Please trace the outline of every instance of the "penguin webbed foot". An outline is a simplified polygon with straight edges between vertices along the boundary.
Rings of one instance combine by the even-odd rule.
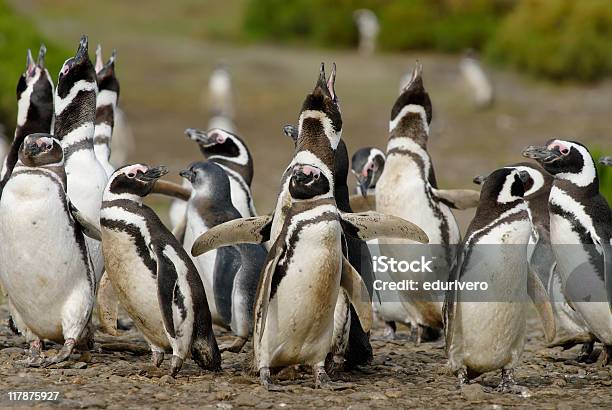
[[[30,346],[27,352],[27,358],[23,360],[16,361],[16,364],[26,367],[41,367],[44,362],[44,356],[42,352],[44,345],[42,340],[38,339],[30,342]]]
[[[174,378],[178,373],[181,369],[183,364],[183,359],[176,355],[173,355],[171,361],[170,376]]]
[[[156,367],[160,367],[164,359],[164,352],[156,351],[152,351],[151,360],[152,364]]]
[[[315,389],[324,389],[334,391],[341,390],[345,390],[350,388],[354,386],[353,384],[349,383],[340,382],[336,382],[332,381],[328,374],[326,373],[324,365],[318,364],[313,367],[313,371],[315,378]]]
[[[47,367],[51,365],[57,364],[67,360],[70,356],[73,351],[77,341],[73,338],[69,338],[65,340],[64,344],[58,353],[54,356],[50,358],[44,360],[40,367]]]
[[[590,358],[594,348],[594,341],[589,341],[591,342],[584,343],[582,346],[581,351],[575,360],[580,363],[591,363],[592,361]]]
[[[395,322],[391,321],[387,321],[386,323],[385,321],[385,327],[383,333],[383,338],[386,340],[395,340],[397,339],[396,332],[396,326]]]
[[[500,383],[494,390],[495,392],[500,393],[507,393],[518,394],[524,396],[528,395],[529,391],[527,387],[523,386],[517,384],[514,378],[514,373],[513,369],[502,369],[502,378]]]
[[[345,370],[345,359],[343,355],[337,354],[329,354],[326,359],[325,368],[327,373],[332,375],[336,374]]]
[[[606,366],[612,362],[612,346],[606,345],[604,345],[601,353],[599,357],[598,363],[601,367],[605,367]]]
[[[470,383],[467,371],[465,368],[462,368],[457,372],[458,384],[457,388],[460,389]]]
[[[285,387],[273,383],[270,373],[270,368],[266,367],[262,367],[259,372],[260,379],[262,386],[264,386],[265,387],[267,391],[284,391]]]
[[[220,352],[224,352],[226,351],[234,353],[239,353],[247,342],[248,338],[241,337],[237,337],[233,342],[232,344],[225,345],[219,346]]]

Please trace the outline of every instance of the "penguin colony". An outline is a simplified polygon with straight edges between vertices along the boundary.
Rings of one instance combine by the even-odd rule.
[[[270,214],[257,214],[251,189],[255,169],[246,141],[235,131],[229,74],[224,67],[217,68],[211,83],[213,100],[224,101],[208,131],[188,128],[185,136],[198,146],[203,157],[181,171],[182,187],[162,179],[167,168],[139,163],[117,167],[111,165],[111,146],[120,90],[115,68],[116,52],[105,63],[98,45],[95,64],[89,58],[87,36],[82,36],[76,54],[63,64],[55,85],[44,63],[46,49],[42,45],[36,61],[28,50],[26,69],[17,84],[18,114],[14,139],[3,163],[0,186],[0,282],[8,302],[11,328],[25,336],[30,346],[24,365],[45,367],[66,360],[74,350],[92,349],[95,329],[116,335],[118,307],[123,307],[150,348],[153,365],[160,366],[166,354],[170,354],[170,374],[175,377],[186,360],[192,359],[205,371],[222,371],[221,351],[239,352],[252,341],[250,368],[268,390],[283,389],[272,380],[279,368],[301,365],[311,367],[316,388],[343,388],[330,379],[334,372],[368,364],[374,355],[369,339],[374,317],[385,322],[385,337],[395,338],[396,322],[411,327],[417,343],[443,337],[450,368],[461,385],[486,372],[502,371],[501,392],[523,392],[512,376],[524,350],[527,304],[534,303],[550,346],[584,346],[579,360],[586,360],[596,343],[603,344],[601,363],[607,366],[612,355],[612,210],[600,194],[596,165],[587,148],[578,142],[559,138],[523,149],[522,156],[535,160],[505,166],[473,179],[482,190],[438,188],[432,159],[427,150],[433,107],[418,62],[392,107],[386,151],[373,147],[361,148],[350,159],[343,138],[340,102],[335,88],[336,66],[327,77],[322,63],[314,89],[305,96],[296,125],[286,125],[283,132],[293,140],[294,152],[280,178],[276,205]],[[399,281],[487,282],[487,297],[480,301],[463,286],[450,287],[447,292],[396,290],[382,296],[374,290],[374,280]],[[374,272],[372,256],[411,260],[424,248],[417,244],[429,244],[428,253],[435,261],[432,272]],[[171,231],[142,200],[153,193],[172,197]],[[477,211],[462,239],[452,209],[473,208]],[[212,324],[232,331],[235,342],[218,347]],[[64,345],[55,356],[44,356],[45,340]],[[357,191],[350,196],[347,181],[349,169],[356,179]],[[610,156],[599,161],[611,166]]]

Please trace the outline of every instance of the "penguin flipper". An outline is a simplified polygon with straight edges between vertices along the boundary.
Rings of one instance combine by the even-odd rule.
[[[552,307],[548,293],[540,278],[533,270],[530,265],[528,271],[527,292],[534,305],[535,306],[543,326],[546,342],[549,343],[553,341],[556,333],[555,319]]]
[[[178,241],[182,244],[184,241],[184,236],[185,236],[187,220],[186,215],[184,215],[179,222],[174,228],[172,231],[172,233]]]
[[[69,208],[72,215],[74,219],[80,226],[83,233],[89,237],[96,240],[101,241],[101,234],[100,229],[93,224],[93,222],[89,221],[86,216],[82,213],[69,201]]]
[[[194,257],[223,246],[227,246],[242,243],[262,243],[270,240],[270,232],[272,221],[272,215],[261,216],[235,219],[218,225],[213,227],[197,238],[192,246],[191,253]]]
[[[452,208],[462,210],[477,207],[480,196],[480,192],[475,190],[465,189],[451,189],[445,190],[432,188],[433,194],[443,203]]]
[[[280,259],[284,253],[284,248],[282,244],[281,238],[277,238],[276,242],[269,252],[260,278],[255,301],[254,314],[254,328],[253,332],[255,351],[264,334],[268,308],[270,301],[272,282],[273,277]]]
[[[372,325],[373,317],[372,306],[370,296],[366,286],[359,274],[346,258],[343,255],[342,265],[341,286],[346,292],[357,314],[362,328],[366,333],[370,331]]]
[[[361,213],[340,213],[342,226],[345,234],[361,239],[365,241],[377,238],[396,238],[413,240],[422,243],[428,243],[429,239],[427,235],[420,227],[400,217],[370,211]]]
[[[176,198],[181,200],[188,201],[191,195],[191,189],[169,181],[158,179],[151,190],[150,193],[163,195]]]
[[[355,212],[365,212],[377,209],[376,208],[376,199],[374,195],[369,195],[365,196],[359,195],[351,195],[349,198],[349,202],[351,209]]]

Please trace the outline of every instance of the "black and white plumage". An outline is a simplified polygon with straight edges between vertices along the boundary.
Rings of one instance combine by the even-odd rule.
[[[392,272],[391,276],[397,281],[404,280],[412,280],[422,283],[426,281],[446,280],[455,262],[456,246],[460,240],[459,228],[450,208],[451,203],[440,195],[438,190],[432,162],[427,150],[429,135],[429,127],[432,117],[432,107],[429,95],[423,86],[422,67],[418,62],[410,80],[403,88],[392,109],[390,123],[385,166],[376,186],[376,207],[377,211],[407,219],[421,227],[427,234],[431,244],[439,245],[431,248],[433,253],[427,256],[434,259],[433,272]],[[412,326],[417,332],[417,344],[424,327],[442,329],[442,302],[435,292],[420,289],[419,291],[400,291],[401,301],[408,312]],[[422,248],[398,245],[411,242],[379,241],[381,255],[398,260],[411,260],[422,256]],[[477,198],[477,193],[470,195]]]
[[[19,78],[17,89],[17,121],[13,142],[3,162],[2,172],[0,178],[0,196],[3,187],[8,180],[17,161],[21,145],[26,136],[33,133],[50,133],[53,117],[53,83],[50,75],[45,65],[46,48],[43,43],[40,48],[37,61],[33,61],[30,49],[27,53],[26,71]]]
[[[94,150],[96,157],[105,170],[109,178],[116,168],[110,163],[111,149],[111,143],[113,135],[113,129],[115,122],[115,112],[117,107],[120,89],[119,83],[115,73],[116,50],[113,50],[109,59],[105,64],[102,55],[102,48],[99,43],[96,50],[96,60],[95,67],[98,90],[96,101],[96,112],[94,141]]]
[[[246,342],[253,328],[253,307],[260,275],[267,251],[264,245],[238,244],[211,251],[194,259],[206,291],[213,322],[218,325],[231,329],[238,338],[227,350],[238,352]],[[209,229],[228,221],[243,217],[234,206],[231,194],[231,183],[227,172],[215,162],[196,162],[180,173],[192,186],[192,194],[187,205],[184,247],[190,251],[196,238]],[[249,204],[242,202],[243,208]]]
[[[607,363],[612,355],[612,313],[610,309],[612,301],[612,211],[606,200],[599,192],[599,181],[595,164],[587,148],[578,142],[559,139],[552,139],[543,147],[533,146],[527,147],[523,152],[524,156],[537,160],[554,178],[549,200],[550,224],[550,237],[557,262],[557,267],[566,296],[594,336],[605,345],[603,363]]]
[[[375,194],[376,185],[384,169],[385,161],[386,158],[384,153],[379,149],[372,147],[366,147],[358,150],[354,153],[351,159],[351,170],[357,181],[356,193],[364,196]]]
[[[60,142],[48,134],[31,134],[24,139],[19,154],[19,158],[7,183],[0,204],[0,235],[2,239],[0,250],[0,279],[9,296],[9,301],[17,328],[31,341],[31,364],[40,362],[39,356],[43,339],[65,344],[58,354],[42,364],[55,363],[67,359],[76,343],[88,337],[87,327],[95,300],[96,282],[92,265],[83,232],[99,238],[99,231],[76,210],[66,195],[66,176],[64,170],[64,155]]]
[[[93,140],[96,115],[96,101],[97,89],[96,74],[88,53],[88,40],[86,36],[82,36],[75,56],[67,60],[60,69],[54,104],[55,110],[54,135],[61,142],[64,153],[68,195],[77,208],[99,227],[100,206],[105,185],[108,178],[107,173],[97,159],[94,150]],[[104,263],[99,242],[88,239],[88,247],[94,265],[97,281],[102,277]]]
[[[527,310],[526,298],[529,286],[536,288],[539,298],[545,290],[538,278],[528,274],[527,246],[531,233],[531,224],[527,205],[523,198],[526,184],[531,179],[527,172],[508,167],[496,170],[485,179],[476,213],[466,233],[457,265],[451,277],[451,282],[487,283],[488,289],[479,291],[454,289],[448,291],[444,308],[446,344],[446,350],[451,370],[459,376],[460,385],[466,383],[468,379],[490,371],[502,369],[502,381],[499,388],[503,390],[514,389],[513,370],[520,361],[525,341],[526,318]],[[548,317],[552,321],[552,312]]]
[[[152,168],[142,164],[135,164],[118,169],[111,177],[105,190],[101,213],[102,240],[107,272],[120,301],[151,348],[155,365],[160,365],[166,350],[173,351],[171,374],[175,375],[180,369],[185,358],[191,356],[201,368],[220,370],[221,357],[212,329],[212,323],[203,284],[192,261],[176,238],[166,228],[152,209],[143,204],[143,198],[151,192],[158,178],[167,173],[163,167]]]

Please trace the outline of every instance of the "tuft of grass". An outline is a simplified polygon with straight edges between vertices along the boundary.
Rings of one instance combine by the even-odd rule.
[[[17,106],[16,101],[16,87],[20,76],[25,69],[27,48],[30,48],[35,59],[42,42],[47,46],[46,65],[53,78],[58,73],[69,52],[63,49],[42,36],[31,21],[25,17],[16,13],[4,0],[0,0],[0,57],[0,106],[0,122],[6,126],[8,136],[12,135],[15,127]]]
[[[603,165],[599,163],[599,158],[605,155],[611,155],[603,151],[597,147],[590,149],[592,156],[595,161],[597,166],[597,170],[599,181],[599,189],[601,194],[605,197],[608,202],[608,204],[612,205],[612,167]]]

